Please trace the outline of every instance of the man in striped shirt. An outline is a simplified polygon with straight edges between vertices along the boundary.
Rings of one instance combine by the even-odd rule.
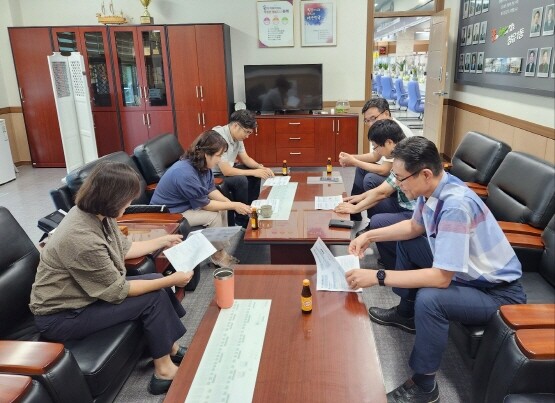
[[[423,137],[410,137],[398,143],[392,154],[394,159],[392,171],[399,187],[410,198],[418,198],[412,218],[387,227],[369,231],[352,241],[349,247],[350,254],[361,256],[371,242],[397,241],[397,257],[395,270],[351,270],[346,273],[346,278],[352,289],[377,285],[393,287],[393,291],[401,297],[399,306],[387,309],[372,307],[369,311],[371,321],[417,333],[409,364],[415,374],[403,384],[388,394],[388,402],[439,402],[439,390],[435,378],[448,338],[449,321],[455,321],[475,325],[487,323],[500,305],[526,303],[526,297],[519,281],[522,274],[521,265],[498,223],[482,200],[459,179],[443,171],[441,159],[434,144]]]

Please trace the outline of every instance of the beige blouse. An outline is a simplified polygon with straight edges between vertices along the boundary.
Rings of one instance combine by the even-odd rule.
[[[47,315],[66,310],[83,308],[99,300],[117,304],[122,302],[128,296],[129,284],[125,279],[126,271],[124,262],[125,256],[131,246],[131,242],[120,232],[115,219],[106,218],[103,222],[95,215],[84,212],[75,206],[68,213],[51,237],[42,251],[36,277],[31,291],[30,310],[36,315]]]

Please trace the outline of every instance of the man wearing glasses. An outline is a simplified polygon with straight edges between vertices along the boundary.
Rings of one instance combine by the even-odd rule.
[[[356,167],[355,176],[353,186],[351,193],[352,196],[359,195],[368,190],[375,188],[381,184],[388,175],[391,169],[392,159],[382,157],[382,156],[373,149],[370,153],[357,155],[353,155],[343,152],[339,152],[339,161],[342,166],[352,166]],[[407,138],[414,134],[408,127],[392,117],[390,111],[388,101],[383,98],[375,98],[366,102],[362,110],[365,125],[369,128],[377,121],[386,119],[390,119],[397,123]],[[357,221],[361,221],[362,217],[360,213],[350,215],[351,219]]]
[[[249,137],[256,129],[256,122],[255,115],[252,111],[244,110],[240,110],[232,113],[229,123],[224,126],[217,126],[212,129],[217,132],[225,139],[228,144],[228,149],[222,156],[220,163],[213,170],[215,177],[223,176],[226,187],[229,191],[231,200],[240,202],[249,205],[259,197],[261,178],[265,179],[275,176],[271,168],[267,168],[257,162],[247,154],[243,141]],[[235,213],[235,223],[240,225],[246,228],[249,216],[245,215],[240,215]],[[238,158],[240,164],[235,164]]]
[[[352,241],[348,250],[352,254],[360,257],[371,242],[397,241],[397,258],[394,270],[349,270],[345,278],[352,289],[377,285],[394,287],[393,291],[401,297],[399,305],[388,309],[371,307],[369,313],[371,320],[382,325],[391,326],[416,334],[409,364],[415,374],[403,384],[387,394],[388,402],[434,402],[439,400],[439,392],[435,377],[448,341],[449,321],[455,321],[473,325],[486,324],[501,305],[526,303],[526,298],[519,280],[522,274],[521,265],[498,223],[482,200],[459,179],[444,171],[439,153],[435,145],[423,137],[412,137],[399,142],[392,154],[394,159],[392,171],[398,185],[409,198],[417,198],[417,203],[412,218],[387,227],[369,231]]]
[[[396,182],[394,175],[391,173],[380,185],[361,194],[344,198],[344,202],[339,204],[334,211],[340,213],[358,214],[367,209],[367,215],[370,220],[368,227],[358,232],[357,236],[369,230],[388,226],[401,221],[411,218],[416,202],[405,195]],[[368,131],[368,138],[374,151],[383,157],[390,158],[393,151],[398,143],[406,137],[399,125],[390,119],[384,119],[373,124]],[[378,242],[376,246],[380,255],[379,263],[385,267],[394,267],[396,259],[396,242]]]

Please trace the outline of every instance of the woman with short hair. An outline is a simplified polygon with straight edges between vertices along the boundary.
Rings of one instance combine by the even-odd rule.
[[[143,256],[149,253],[181,242],[182,235],[168,235],[146,241],[132,242],[121,233],[116,220],[139,194],[140,186],[138,174],[126,164],[113,162],[102,162],[95,167],[76,195],[76,205],[67,214],[50,238],[41,253],[40,261],[31,294],[30,308],[35,316],[35,322],[42,335],[49,340],[63,342],[67,340],[84,338],[95,332],[129,321],[136,320],[141,322],[155,369],[148,388],[151,394],[161,394],[167,391],[178,369],[174,363],[180,363],[187,349],[176,342],[186,331],[180,319],[186,314],[170,287],[175,286],[184,287],[190,280],[194,272],[178,271],[166,277],[159,274],[149,274],[126,277],[125,259]]]

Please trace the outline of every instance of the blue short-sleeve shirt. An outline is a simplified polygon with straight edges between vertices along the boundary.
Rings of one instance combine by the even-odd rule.
[[[448,173],[444,173],[439,185],[427,200],[421,196],[417,199],[417,204],[413,214],[413,219],[424,228],[434,257],[433,267],[456,272],[453,280],[478,286],[485,286],[519,279],[522,274],[521,265],[516,256],[513,249],[489,209],[479,197],[461,181]]]
[[[210,202],[208,194],[216,189],[214,183],[213,174],[211,170],[200,172],[192,166],[190,160],[186,159],[177,161],[166,171],[157,185],[150,203],[155,204],[166,205],[171,213],[180,213],[192,209],[201,209]]]

